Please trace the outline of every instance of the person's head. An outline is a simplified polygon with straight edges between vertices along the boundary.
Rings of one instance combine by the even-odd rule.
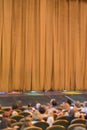
[[[41,105],[39,108],[39,112],[42,114],[43,114],[47,111],[46,110],[45,106]]]
[[[18,108],[22,107],[22,101],[20,100],[18,100],[17,103]]]
[[[18,107],[17,103],[13,103],[12,106],[13,111],[14,109],[18,109]]]
[[[55,106],[53,107],[57,106],[57,102],[56,101],[52,101],[52,106]]]
[[[25,117],[25,120],[29,122],[33,121],[32,120],[32,115],[29,115]]]
[[[69,116],[72,117],[74,117],[74,109],[71,109],[69,112]]]
[[[23,129],[30,126],[32,126],[32,115],[29,115],[24,118],[24,122],[22,127],[21,130],[25,130]]]
[[[32,107],[32,104],[29,103],[28,106],[28,108]]]
[[[84,101],[83,105],[86,107],[87,107],[87,101]]]
[[[53,107],[57,106],[57,104],[56,99],[51,99],[51,101],[50,102]]]
[[[77,108],[80,108],[81,106],[81,102],[79,101],[78,100],[75,104]]]
[[[71,100],[68,99],[66,102],[67,103],[71,106],[72,103]]]
[[[10,117],[12,110],[11,108],[6,108],[4,111],[3,116],[6,117]]]
[[[38,103],[36,105],[36,109],[39,110],[39,109],[41,105],[42,104]]]

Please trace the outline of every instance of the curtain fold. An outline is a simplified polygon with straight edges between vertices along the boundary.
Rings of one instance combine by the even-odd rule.
[[[0,91],[4,91],[8,92],[14,90],[24,90],[22,91],[31,90],[86,90],[87,86],[87,28],[87,2],[83,0],[0,0]]]

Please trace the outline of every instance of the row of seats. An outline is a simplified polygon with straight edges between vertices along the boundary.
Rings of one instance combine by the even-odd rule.
[[[79,128],[83,128],[83,130],[86,130],[86,126],[83,124],[74,124],[70,125],[67,129],[63,126],[59,125],[54,125],[50,127],[44,128],[46,129],[41,128],[41,126],[39,127],[34,126],[32,127],[28,127],[23,130],[74,130],[74,128],[78,127]],[[78,130],[79,130],[79,129],[78,128]]]
[[[42,130],[73,130],[73,128],[79,126],[84,128],[84,130],[86,130],[86,120],[79,118],[78,119],[73,119],[69,125],[69,122],[67,120],[61,119],[61,120],[56,120],[50,128],[49,125],[47,122],[39,121],[38,122],[34,123],[34,126],[33,127],[25,128],[25,130],[28,130],[29,129],[29,130],[40,130],[40,129],[38,129],[38,127],[41,128]],[[20,130],[21,126],[23,125],[23,122],[19,121],[19,118],[18,118],[18,120],[17,119],[18,116],[15,116],[16,118],[13,119],[13,121],[16,121],[12,123],[13,126],[19,126],[19,130]],[[19,117],[21,117],[20,115]],[[18,123],[17,121],[19,121]],[[34,128],[34,127],[36,127]],[[21,118],[22,119],[22,118]]]

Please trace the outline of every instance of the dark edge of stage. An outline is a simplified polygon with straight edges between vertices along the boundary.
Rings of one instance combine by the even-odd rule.
[[[25,92],[21,91],[13,91],[10,93],[0,92],[0,104],[3,106],[12,106],[12,104],[18,101],[21,101],[24,106],[26,106],[31,103],[31,104],[35,105],[38,102],[42,104],[46,104],[45,105],[50,102],[51,99],[55,98],[58,104],[59,104],[67,100],[68,99],[72,101],[73,102],[79,100],[82,102],[85,100],[87,100],[87,92],[85,91],[69,91],[63,90],[65,91],[29,91]]]

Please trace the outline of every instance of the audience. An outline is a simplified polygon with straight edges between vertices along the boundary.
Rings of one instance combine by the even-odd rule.
[[[2,116],[4,115],[0,115],[0,130],[4,129],[8,127],[8,123],[7,120]]]
[[[29,115],[25,117],[23,123],[24,121],[24,123],[21,128],[21,130],[24,130],[24,128],[29,127],[33,127],[32,120],[32,115]]]
[[[54,113],[55,112],[51,111],[48,113],[47,124],[48,122],[51,127],[54,122]]]
[[[57,101],[55,99],[51,99],[49,103],[45,105],[45,104],[43,105],[39,103],[36,103],[35,107],[34,105],[33,107],[30,103],[25,109],[22,105],[22,102],[21,101],[17,101],[17,102],[12,104],[12,108],[10,108],[4,109],[4,113],[1,115],[0,116],[0,130],[4,129],[5,128],[12,128],[12,129],[17,130],[18,126],[15,126],[13,129],[11,123],[11,117],[16,116],[14,115],[19,115],[20,113],[20,111],[24,112],[28,112],[31,114],[27,116],[26,116],[21,120],[19,120],[23,122],[23,127],[22,125],[21,130],[23,130],[25,128],[31,126],[29,127],[34,127],[34,123],[38,122],[39,121],[47,121],[45,122],[49,123],[49,127],[50,125],[51,127],[56,119],[57,118],[61,116],[67,116],[69,123],[74,119],[77,118],[87,119],[87,101],[83,101],[85,102],[83,104],[78,101],[73,103],[69,100],[66,101],[61,104],[57,104]],[[85,130],[85,128],[78,127],[73,130]],[[2,111],[2,106],[1,109]]]
[[[41,105],[39,108],[39,110],[42,120],[47,121],[47,116],[48,118],[47,114],[47,110],[45,105]]]

